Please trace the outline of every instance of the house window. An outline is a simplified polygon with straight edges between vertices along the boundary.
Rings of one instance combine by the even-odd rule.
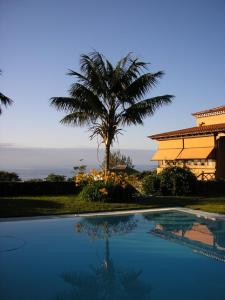
[[[201,161],[200,159],[200,163],[202,166],[206,165],[206,162],[203,158]]]

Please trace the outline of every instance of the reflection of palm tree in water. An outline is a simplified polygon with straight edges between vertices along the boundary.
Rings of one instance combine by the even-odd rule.
[[[137,223],[130,215],[125,217],[91,218],[86,218],[80,223],[76,224],[75,228],[78,233],[85,233],[93,239],[101,239],[105,240],[104,262],[100,266],[96,267],[91,267],[91,272],[87,273],[82,272],[68,273],[63,273],[63,279],[73,287],[73,293],[71,294],[69,299],[90,300],[88,299],[107,300],[128,300],[141,299],[139,300],[149,299],[149,296],[151,288],[140,280],[141,271],[125,270],[121,268],[115,268],[113,261],[110,257],[110,253],[109,240],[111,236],[115,235],[128,233],[137,227]]]
[[[106,270],[110,263],[109,246],[109,238],[115,235],[127,234],[128,233],[135,229],[137,225],[137,221],[135,221],[132,217],[128,216],[122,217],[109,217],[103,218],[92,217],[84,219],[84,221],[75,225],[76,231],[79,233],[84,233],[88,235],[92,239],[96,240],[103,239],[105,242],[105,248],[104,263]]]

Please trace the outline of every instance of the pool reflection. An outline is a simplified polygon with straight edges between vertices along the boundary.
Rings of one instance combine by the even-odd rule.
[[[153,235],[181,244],[185,245],[189,247],[196,253],[207,256],[211,258],[219,260],[225,262],[225,221],[214,221],[210,219],[203,218],[199,218],[191,215],[185,214],[181,214],[173,212],[169,212],[171,213],[155,214],[150,216],[146,215],[145,218],[154,222],[154,228],[150,231]]]
[[[75,225],[75,232],[78,234],[84,234],[93,240],[104,239],[104,253],[101,264],[95,266],[91,266],[89,272],[80,271],[67,273],[62,274],[62,279],[72,287],[72,291],[68,298],[64,294],[62,299],[77,299],[82,300],[86,299],[107,300],[115,300],[119,299],[130,300],[139,299],[141,300],[150,299],[151,287],[141,279],[142,270],[134,270],[122,267],[115,264],[110,254],[110,237],[117,235],[122,235],[127,234],[132,231],[137,227],[137,220],[135,220],[134,216],[126,216],[120,217],[103,217],[99,218],[95,217],[85,218]]]

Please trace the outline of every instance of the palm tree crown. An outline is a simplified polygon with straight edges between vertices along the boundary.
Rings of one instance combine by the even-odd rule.
[[[0,92],[0,115],[2,114],[2,110],[1,106],[4,105],[6,107],[12,104],[13,102],[12,100]],[[0,76],[2,72],[1,71],[0,69]]]
[[[51,98],[51,104],[60,110],[64,110],[68,113],[61,121],[61,123],[79,126],[88,125],[91,132],[91,139],[97,136],[101,138],[101,142],[105,144],[106,150],[106,169],[109,169],[109,160],[110,148],[117,136],[121,131],[123,126],[130,125],[143,124],[143,119],[154,114],[155,110],[164,104],[171,103],[173,95],[165,95],[145,99],[144,97],[147,92],[157,84],[158,80],[164,73],[160,71],[155,73],[143,72],[148,70],[148,64],[135,57],[130,53],[120,60],[114,66],[101,54],[95,51],[87,55],[81,55],[80,62],[80,73],[70,70],[68,75],[74,76],[78,79],[71,87],[69,91],[70,97],[55,97]]]

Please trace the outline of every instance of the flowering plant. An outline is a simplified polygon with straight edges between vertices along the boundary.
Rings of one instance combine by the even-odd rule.
[[[106,183],[117,184],[123,185],[123,186],[127,184],[128,176],[126,175],[119,175],[114,172],[108,171],[104,171],[102,170],[98,171],[94,169],[89,172],[90,173],[85,173],[76,175],[74,179],[75,179],[76,186],[83,186],[88,183],[88,184],[92,183],[96,181],[102,181]]]
[[[106,171],[108,172],[92,170],[88,173],[84,174],[78,174],[75,178],[75,182],[77,186],[83,187],[81,195],[84,200],[97,201],[117,202],[126,200],[131,197],[133,191],[132,188],[127,181],[129,177],[125,174],[123,175],[114,173],[116,172]]]

